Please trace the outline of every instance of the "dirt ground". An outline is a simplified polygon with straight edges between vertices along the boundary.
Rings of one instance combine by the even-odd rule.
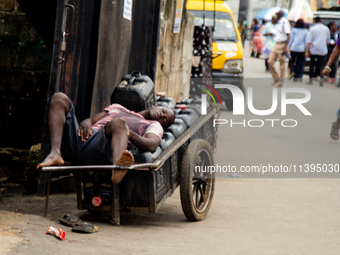
[[[339,196],[339,179],[255,179],[231,178],[217,180],[213,203],[205,220],[198,222],[188,222],[182,211],[178,189],[161,207],[157,214],[123,213],[120,226],[113,226],[110,222],[108,216],[92,216],[86,211],[77,211],[76,206],[76,197],[74,193],[51,195],[48,218],[43,217],[44,199],[33,195],[27,196],[18,195],[0,199],[0,254],[7,254],[111,254],[225,254],[260,255],[315,254],[339,254],[339,237],[340,225],[338,217],[340,211]],[[73,214],[99,227],[99,232],[91,234],[72,233],[71,228],[59,224],[57,219],[68,213]],[[66,241],[60,241],[56,237],[44,234],[49,226],[62,228],[66,234]]]

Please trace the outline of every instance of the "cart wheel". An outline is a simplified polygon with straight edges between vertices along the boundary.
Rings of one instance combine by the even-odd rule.
[[[195,221],[203,220],[209,211],[211,205],[214,192],[215,182],[215,174],[208,171],[208,166],[215,166],[212,149],[210,145],[207,141],[200,139],[196,139],[190,143],[185,153],[182,164],[182,168],[180,184],[180,191],[181,203],[183,211],[188,220]],[[195,171],[196,167],[200,168]]]

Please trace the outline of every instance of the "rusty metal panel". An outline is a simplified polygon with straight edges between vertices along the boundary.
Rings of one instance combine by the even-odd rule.
[[[109,0],[102,0],[102,4],[100,14],[100,21],[98,38],[98,53],[96,74],[93,91],[92,100],[91,114],[97,113],[110,104],[112,92],[119,83],[123,76],[128,73],[128,69],[131,46],[131,41],[132,21],[123,18],[124,5],[125,1]],[[131,13],[134,13],[134,8]]]

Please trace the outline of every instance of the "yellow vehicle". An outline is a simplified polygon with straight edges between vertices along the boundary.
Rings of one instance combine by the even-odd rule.
[[[186,7],[188,11],[192,12],[195,16],[195,26],[201,26],[203,23],[207,26],[214,26],[214,9],[215,11],[215,30],[213,34],[213,59],[212,63],[213,73],[213,78],[223,79],[223,81],[237,86],[243,88],[243,49],[239,32],[230,7],[222,0],[210,0],[188,0]],[[232,96],[229,90],[226,89],[218,92],[228,107],[228,109],[232,109]]]

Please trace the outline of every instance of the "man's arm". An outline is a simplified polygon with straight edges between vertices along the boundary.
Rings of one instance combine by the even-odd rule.
[[[156,134],[150,133],[145,134],[145,137],[143,137],[130,130],[129,131],[129,140],[139,149],[147,151],[154,152],[161,143],[161,140]]]
[[[295,35],[295,31],[294,28],[291,32],[290,37],[288,42],[288,46],[290,49],[292,45],[294,40]]]
[[[261,36],[266,36],[273,35],[269,32],[271,31],[268,31],[268,27],[266,24],[265,26],[261,33]]]
[[[89,118],[82,121],[78,130],[78,136],[82,137],[81,138],[81,141],[85,142],[89,137],[91,134],[92,136],[92,125],[94,125],[94,124],[108,113],[107,111],[102,111],[102,112],[95,115]]]
[[[288,53],[288,46],[290,38],[290,34],[289,33],[285,34],[287,35],[287,39],[285,44],[285,48],[283,52],[286,54]]]
[[[331,55],[325,68],[322,72],[323,77],[324,76],[327,76],[328,77],[331,70],[330,71],[330,67],[332,64],[338,57],[340,53],[340,46],[338,45],[336,45],[333,50]]]
[[[305,55],[306,59],[307,57],[308,59],[309,55],[311,44],[313,37],[312,31],[309,31],[307,35],[307,45]]]
[[[305,57],[308,58],[309,56],[309,52],[311,44],[310,41],[308,44],[307,42],[306,52],[305,53]]]

